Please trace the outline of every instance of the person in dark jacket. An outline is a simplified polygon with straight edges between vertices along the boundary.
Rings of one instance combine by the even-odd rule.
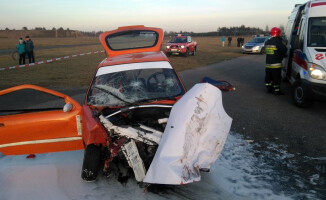
[[[228,46],[230,47],[231,46],[232,38],[230,35],[228,38]]]
[[[266,68],[265,73],[266,71],[265,80],[265,84],[267,88],[268,92],[274,92],[274,94],[279,95],[285,94],[280,90],[281,82],[281,77],[282,61],[284,57],[286,57],[287,47],[283,44],[282,40],[281,35],[282,34],[280,29],[276,27],[275,27],[271,29],[271,38],[265,43],[266,61]]]
[[[35,62],[34,53],[34,46],[33,41],[29,38],[31,37],[27,36],[25,37],[26,45],[26,51],[29,61],[29,63],[33,63]]]
[[[237,39],[237,47],[240,47],[241,39],[239,36]]]
[[[25,58],[26,50],[26,46],[24,40],[21,38],[19,38],[19,42],[16,47],[17,50],[19,55],[19,65],[25,64]]]

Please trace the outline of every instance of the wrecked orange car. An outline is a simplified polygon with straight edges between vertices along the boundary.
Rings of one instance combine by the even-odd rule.
[[[169,184],[184,184],[200,180],[200,171],[208,171],[221,152],[231,125],[231,118],[227,116],[223,109],[220,90],[206,83],[195,87],[185,95],[185,88],[164,52],[160,51],[163,38],[163,29],[140,26],[128,26],[100,34],[100,41],[105,50],[108,57],[100,63],[88,88],[83,106],[64,94],[36,86],[30,85],[19,86],[0,91],[0,97],[18,91],[27,89],[35,90],[57,97],[63,101],[61,106],[48,108],[4,109],[0,111],[0,152],[6,155],[31,154],[72,150],[85,149],[82,171],[82,178],[87,181],[95,181],[100,168],[106,176],[116,176],[120,182],[125,182],[133,175],[138,182]]]

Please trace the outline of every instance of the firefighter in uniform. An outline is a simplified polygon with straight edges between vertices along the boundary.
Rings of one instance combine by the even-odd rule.
[[[276,27],[275,27],[271,29],[271,38],[265,43],[266,61],[266,68],[265,73],[266,71],[265,80],[265,84],[267,88],[268,92],[275,92],[273,93],[277,95],[281,95],[283,94],[280,89],[281,79],[282,60],[286,55],[287,49],[285,45],[284,45],[282,41],[281,34],[282,34],[280,29]]]

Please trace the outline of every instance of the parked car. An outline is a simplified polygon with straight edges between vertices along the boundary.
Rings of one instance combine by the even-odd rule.
[[[220,89],[206,83],[199,84],[185,94],[186,90],[167,57],[160,49],[163,38],[163,30],[158,28],[152,28],[141,26],[128,26],[100,34],[100,41],[108,56],[98,66],[88,89],[83,106],[68,96],[52,90],[32,85],[22,85],[0,91],[0,97],[24,90],[38,91],[63,100],[63,105],[56,107],[38,108],[30,107],[22,109],[18,107],[0,109],[0,152],[5,155],[31,154],[52,152],[85,149],[81,177],[87,181],[94,181],[97,177],[100,168],[106,176],[116,176],[120,182],[125,182],[133,175],[138,182],[169,184],[185,184],[200,180],[200,170],[207,171],[221,153],[230,128],[232,119],[226,114],[223,108]]]
[[[256,53],[263,54],[264,52],[264,48],[265,42],[271,37],[265,36],[263,37],[255,37],[253,38],[242,46],[242,52],[245,53]]]
[[[169,56],[173,54],[174,55],[182,55],[186,57],[191,54],[192,55],[194,56],[197,50],[197,42],[195,41],[193,41],[192,37],[187,34],[176,34],[166,45],[164,49],[166,55]]]

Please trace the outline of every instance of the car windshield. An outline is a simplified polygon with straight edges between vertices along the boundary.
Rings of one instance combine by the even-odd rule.
[[[266,39],[265,37],[254,37],[256,38],[252,38],[248,43],[264,43]]]
[[[325,39],[326,37],[326,17],[317,17],[315,18],[310,18],[309,20],[308,39],[308,46],[315,47],[326,47],[326,43]]]
[[[172,38],[172,40],[168,43],[186,43],[187,42],[187,38],[185,37],[176,37]]]
[[[91,86],[87,99],[89,105],[100,106],[124,106],[137,103],[138,102],[163,99],[173,99],[173,98],[184,94],[185,92],[175,72],[168,61],[160,61],[158,62],[150,62],[126,64],[103,67],[99,68]]]

